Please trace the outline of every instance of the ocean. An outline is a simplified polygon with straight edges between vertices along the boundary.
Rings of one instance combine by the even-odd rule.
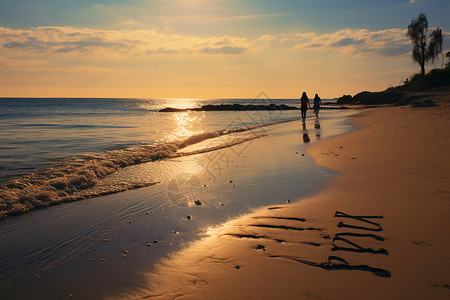
[[[264,97],[257,99],[97,99],[0,98],[0,183],[4,183],[12,177],[30,173],[40,168],[48,167],[63,159],[73,156],[86,154],[99,153],[114,149],[122,149],[138,145],[153,145],[175,140],[181,140],[196,134],[220,130],[293,120],[298,118],[298,111],[256,112],[195,112],[180,114],[158,113],[160,109],[167,107],[182,108],[191,108],[209,104],[284,104],[298,107],[298,99],[269,99]]]

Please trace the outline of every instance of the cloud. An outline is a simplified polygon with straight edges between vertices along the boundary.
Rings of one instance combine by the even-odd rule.
[[[335,32],[322,34],[310,33],[283,34],[265,37],[265,40],[269,40],[272,44],[277,43],[298,51],[304,50],[317,51],[332,51],[343,54],[362,55],[371,55],[388,56],[390,57],[403,55],[409,52],[409,46],[410,44],[406,38],[406,30],[395,28],[385,30],[373,31],[366,29],[343,29]]]
[[[138,57],[152,55],[207,54],[216,55],[236,55],[245,53],[251,45],[245,38],[227,36],[221,37],[208,37],[204,38],[192,36],[172,35],[161,33],[151,30],[98,30],[86,28],[60,27],[39,27],[23,30],[0,27],[0,53],[6,56],[32,55],[37,56],[73,55],[78,56],[82,55],[93,57]]]
[[[213,54],[220,54],[231,55],[242,54],[246,52],[247,50],[247,48],[243,47],[238,47],[225,46],[221,47],[215,48],[206,47],[199,50],[200,53]]]
[[[375,31],[364,29],[343,29],[333,32],[320,34],[312,32],[284,33],[260,36],[254,39],[234,36],[219,36],[201,37],[163,33],[152,30],[144,29],[100,30],[87,28],[61,27],[53,27],[40,27],[24,29],[15,29],[0,27],[0,55],[6,58],[27,58],[36,57],[41,59],[58,56],[71,57],[85,57],[107,59],[125,59],[154,56],[185,55],[247,55],[262,51],[267,51],[279,53],[284,51],[325,51],[338,54],[349,55],[395,57],[409,55],[410,49],[410,44],[406,37],[406,30],[397,28]],[[449,35],[444,32],[444,39],[447,40]]]
[[[333,47],[343,47],[353,45],[360,45],[365,43],[365,40],[359,40],[352,38],[343,38],[331,44],[328,46]]]

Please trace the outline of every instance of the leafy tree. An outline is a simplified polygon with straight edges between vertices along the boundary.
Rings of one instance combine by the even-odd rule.
[[[413,45],[412,56],[413,60],[419,64],[421,68],[421,75],[424,76],[425,74],[425,64],[430,61],[433,62],[442,51],[443,38],[442,37],[442,29],[438,28],[434,30],[428,36],[428,22],[424,13],[420,13],[417,19],[413,19],[408,27],[407,34]]]
[[[449,60],[446,66],[448,68],[450,68],[450,52],[449,50],[446,54],[446,56]]]

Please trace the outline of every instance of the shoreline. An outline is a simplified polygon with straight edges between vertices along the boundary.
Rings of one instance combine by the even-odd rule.
[[[442,103],[440,107],[426,108],[388,107],[366,110],[352,117],[353,124],[362,129],[323,141],[308,148],[308,152],[317,164],[339,173],[324,190],[313,196],[294,203],[267,207],[229,222],[217,229],[208,237],[175,254],[161,263],[156,272],[148,274],[149,290],[138,292],[137,296],[150,295],[163,299],[176,296],[206,299],[214,297],[299,298],[360,298],[379,299],[448,297],[448,287],[450,282],[448,256],[450,249],[448,186],[450,164],[448,103]],[[336,211],[351,215],[345,218]]]

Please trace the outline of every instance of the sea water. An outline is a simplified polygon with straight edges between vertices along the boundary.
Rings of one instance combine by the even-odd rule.
[[[89,153],[99,153],[107,150],[125,148],[133,145],[148,144],[155,144],[170,140],[180,140],[195,134],[241,126],[249,126],[298,118],[298,111],[267,112],[195,112],[182,114],[160,113],[159,110],[166,107],[183,108],[192,108],[210,104],[282,104],[298,106],[298,99],[270,99],[266,98],[250,99],[56,99],[20,98],[0,98],[0,183],[5,182],[10,177],[29,173],[39,168],[51,166],[55,161],[74,155]]]

